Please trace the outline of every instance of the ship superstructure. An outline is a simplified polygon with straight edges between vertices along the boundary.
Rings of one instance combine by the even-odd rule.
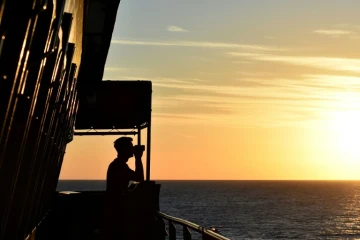
[[[133,200],[129,207],[138,206],[133,212],[136,217],[142,216],[141,221],[134,225],[135,230],[143,232],[146,239],[164,239],[167,234],[171,240],[176,238],[174,223],[182,225],[185,239],[191,238],[190,229],[200,232],[204,239],[226,239],[212,231],[159,212],[159,197],[160,185],[150,180],[151,106],[151,81],[117,82],[107,82],[102,80],[106,60],[120,0],[35,0],[23,1],[1,0],[0,5],[0,239],[98,239],[101,235],[103,192],[55,192],[67,144],[72,141],[74,134],[83,135],[135,134],[141,142],[141,129],[147,129],[147,160],[146,182],[135,184],[130,196]],[[124,113],[129,105],[124,97],[126,92],[137,95],[125,117],[119,113]],[[116,101],[120,109],[106,108],[107,104],[101,101]],[[133,127],[135,131],[119,131]],[[110,118],[99,118],[100,113]],[[118,92],[111,93],[110,88]],[[84,129],[92,130],[84,133]]]

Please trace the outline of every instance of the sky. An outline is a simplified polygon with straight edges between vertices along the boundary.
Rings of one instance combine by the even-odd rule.
[[[153,112],[151,158],[151,179],[254,180],[359,180],[360,160],[360,20],[358,14],[360,0],[228,0],[224,1],[212,0],[121,0],[103,80],[151,80],[153,85]],[[108,165],[117,156],[112,144],[117,136],[77,137],[68,145],[60,177],[62,179],[105,179]],[[134,168],[134,160],[129,160],[129,166]]]

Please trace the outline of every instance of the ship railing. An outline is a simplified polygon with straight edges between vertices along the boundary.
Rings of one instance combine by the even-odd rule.
[[[175,224],[180,225],[182,226],[183,230],[183,239],[186,240],[190,240],[192,239],[192,235],[190,231],[190,229],[196,232],[201,234],[203,240],[231,240],[217,233],[210,229],[200,226],[189,221],[178,218],[165,214],[161,212],[157,212],[157,215],[163,219],[168,221],[168,230],[169,240],[176,240],[176,229]]]

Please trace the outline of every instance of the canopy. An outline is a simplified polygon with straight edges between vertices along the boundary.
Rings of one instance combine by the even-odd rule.
[[[103,81],[98,83],[94,90],[88,91],[83,91],[80,97],[79,109],[76,119],[75,129],[78,130],[92,129],[96,130],[115,129],[124,129],[143,128],[147,126],[151,120],[151,105],[152,85],[151,81]]]

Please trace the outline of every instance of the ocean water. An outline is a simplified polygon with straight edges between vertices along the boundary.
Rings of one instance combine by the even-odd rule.
[[[215,227],[220,230],[221,234],[232,239],[360,239],[360,181],[354,181],[156,181],[162,184],[160,194],[160,207],[162,212],[190,221],[205,227]],[[96,191],[105,189],[105,181],[67,181],[61,180],[58,185],[58,191],[69,190],[77,191],[86,190],[92,190]]]

